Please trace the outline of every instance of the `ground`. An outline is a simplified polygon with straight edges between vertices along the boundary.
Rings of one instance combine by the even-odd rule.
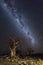
[[[27,59],[27,57],[23,59],[18,57],[18,56],[14,57],[11,58],[7,57],[2,58],[1,56],[0,61],[0,65],[43,65],[43,59],[37,58],[32,58],[28,57]]]

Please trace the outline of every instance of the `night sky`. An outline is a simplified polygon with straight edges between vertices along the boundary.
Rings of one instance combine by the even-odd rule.
[[[43,1],[41,0],[0,0],[0,52],[3,53],[7,53],[9,49],[9,37],[16,37],[18,39],[23,41],[23,44],[22,44],[24,48],[30,48],[28,47],[32,48],[35,52],[38,52],[43,53]]]

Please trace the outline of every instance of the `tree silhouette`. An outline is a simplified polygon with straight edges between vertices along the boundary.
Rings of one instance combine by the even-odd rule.
[[[34,53],[34,50],[32,48],[28,48],[27,50],[29,54],[30,55]]]
[[[16,56],[16,48],[20,45],[20,41],[15,39],[16,38],[11,38],[10,36],[10,42],[8,43],[10,43],[9,47],[11,52],[11,57],[14,56]]]

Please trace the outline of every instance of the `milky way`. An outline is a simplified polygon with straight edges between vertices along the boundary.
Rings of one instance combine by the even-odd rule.
[[[22,32],[28,40],[29,37],[32,41],[32,43],[35,43],[35,39],[32,35],[31,33],[31,29],[29,27],[26,23],[27,19],[26,21],[26,18],[23,13],[19,13],[17,12],[17,8],[16,8],[13,6],[11,7],[7,5],[9,4],[4,2],[3,5],[9,9],[9,10],[12,14],[14,19],[15,19],[14,24],[16,20],[16,25],[19,31],[23,31]],[[11,2],[12,5],[15,3]],[[29,34],[28,35],[28,33],[29,33]]]
[[[34,48],[38,48],[39,49],[40,48],[42,50],[42,48],[41,47],[43,46],[43,44],[41,45],[41,42],[39,42],[39,39],[42,39],[43,38],[43,31],[42,28],[43,28],[43,23],[42,20],[43,20],[42,16],[43,16],[43,8],[40,3],[40,6],[38,4],[36,4],[37,2],[34,4],[35,1],[34,0],[32,0],[32,2],[29,1],[27,0],[27,1],[23,0],[20,1],[20,0],[0,0],[1,1],[1,4],[4,14],[7,14],[4,16],[9,17],[6,20],[9,18],[10,21],[9,22],[10,25],[11,25],[11,29],[10,30],[13,30],[10,32],[10,35],[12,33],[13,37],[15,33],[15,36],[17,36],[17,38],[22,39],[24,41],[27,41],[23,43],[26,43],[27,46],[34,46]],[[15,1],[17,1],[15,2]],[[30,6],[28,7],[28,6]],[[25,1],[25,2],[24,1]],[[34,2],[33,2],[34,1]],[[42,38],[41,37],[42,37]],[[28,44],[28,45],[27,45]],[[32,47],[33,48],[33,47]]]

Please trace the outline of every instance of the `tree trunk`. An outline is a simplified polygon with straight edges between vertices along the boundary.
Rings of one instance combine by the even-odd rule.
[[[15,48],[11,50],[11,57],[16,56],[16,49]]]

